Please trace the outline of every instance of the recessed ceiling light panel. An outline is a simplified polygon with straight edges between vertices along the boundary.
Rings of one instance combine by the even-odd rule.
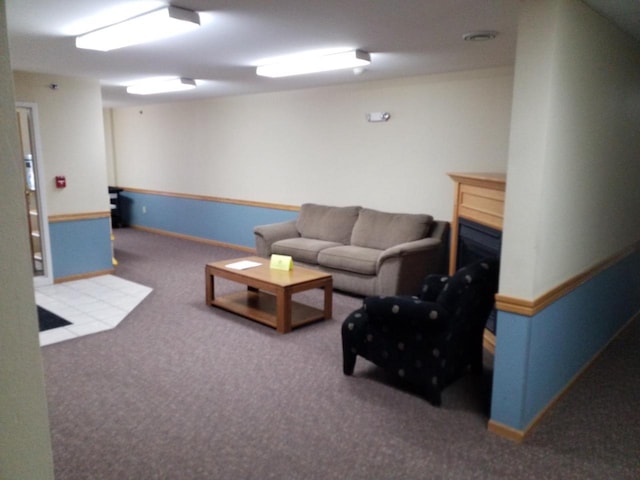
[[[343,69],[351,69],[360,67],[364,67],[370,64],[370,57],[369,53],[359,50],[352,50],[343,52],[320,55],[315,54],[311,55],[298,55],[290,59],[258,66],[255,73],[260,76],[264,76],[273,78],[329,71]]]
[[[126,90],[128,94],[145,95],[176,92],[194,89],[197,86],[195,80],[187,78],[155,78],[135,83],[135,84],[127,86]]]
[[[76,48],[107,51],[156,40],[187,32],[198,28],[200,24],[199,13],[177,7],[169,6],[143,14],[121,22],[76,37]]]

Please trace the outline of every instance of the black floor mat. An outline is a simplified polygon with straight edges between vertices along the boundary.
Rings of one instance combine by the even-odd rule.
[[[39,329],[40,332],[69,325],[72,323],[50,312],[39,306],[37,306],[38,313]]]

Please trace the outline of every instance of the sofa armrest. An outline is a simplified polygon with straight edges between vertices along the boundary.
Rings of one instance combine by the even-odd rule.
[[[274,242],[285,239],[299,237],[300,235],[296,227],[296,220],[290,220],[290,221],[258,226],[254,227],[254,235],[256,246],[256,252],[259,256],[267,258],[271,255],[271,246]]]
[[[426,251],[437,250],[442,247],[442,243],[439,239],[430,237],[408,242],[402,243],[391,247],[383,251],[378,260],[378,271],[382,263],[393,257],[407,256],[416,255]]]
[[[419,295],[421,284],[427,274],[436,273],[443,273],[446,266],[446,247],[440,239],[429,237],[396,245],[382,252],[377,263],[377,278],[376,295]]]

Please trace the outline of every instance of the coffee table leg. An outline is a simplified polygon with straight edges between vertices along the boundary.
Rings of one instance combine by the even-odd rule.
[[[214,276],[210,273],[208,269],[205,269],[205,274],[206,296],[206,301],[207,305],[211,305],[215,297],[215,287]]]
[[[289,333],[292,329],[292,305],[291,294],[286,288],[282,288],[277,291],[276,298],[276,329],[278,333]]]
[[[332,319],[332,282],[323,287],[324,293],[324,319]]]

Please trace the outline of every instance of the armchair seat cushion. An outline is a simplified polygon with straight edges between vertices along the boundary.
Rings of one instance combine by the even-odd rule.
[[[287,255],[305,263],[313,265],[318,265],[318,254],[325,249],[332,247],[340,246],[341,244],[334,242],[310,238],[299,237],[280,240],[272,244],[272,252],[281,255]]]
[[[353,246],[351,245],[344,245],[328,248],[319,253],[318,258],[318,263],[324,267],[332,268],[367,275],[376,275],[377,262],[382,251],[377,249]]]

